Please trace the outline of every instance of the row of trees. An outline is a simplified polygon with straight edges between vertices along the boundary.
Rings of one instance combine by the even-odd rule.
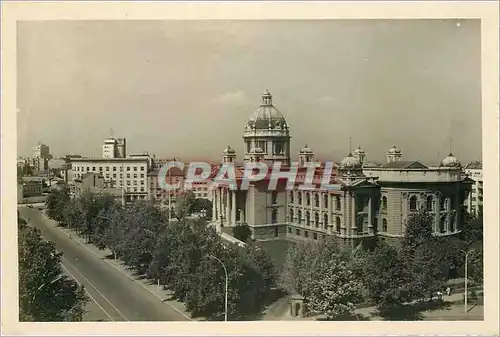
[[[48,215],[53,219],[67,225],[100,249],[110,249],[114,258],[120,259],[139,274],[146,274],[154,283],[158,281],[174,293],[175,298],[185,303],[189,311],[195,316],[203,316],[209,318],[220,317],[224,312],[225,279],[223,268],[211,255],[221,259],[227,269],[229,282],[228,301],[228,313],[233,320],[259,314],[267,296],[275,286],[276,280],[275,268],[264,251],[253,245],[248,245],[243,248],[223,243],[213,228],[207,226],[203,219],[188,219],[187,215],[196,209],[196,204],[188,194],[186,200],[179,200],[176,204],[176,221],[169,222],[167,214],[146,201],[137,201],[124,207],[114,202],[113,198],[86,193],[76,200],[70,200],[67,189],[62,189],[50,195],[47,203]]]
[[[61,254],[57,252],[52,242],[48,242],[43,239],[38,229],[28,226],[24,219],[18,217],[18,247],[19,297],[19,321],[81,321],[85,312],[85,306],[89,300],[83,287],[62,273]]]
[[[482,221],[480,217],[469,221],[459,237],[444,237],[434,236],[432,232],[432,219],[429,214],[422,212],[414,216],[407,224],[404,238],[400,245],[390,245],[383,241],[378,241],[369,249],[364,249],[361,245],[354,249],[342,248],[330,242],[306,242],[290,247],[279,283],[289,292],[298,293],[303,297],[309,311],[313,314],[324,314],[330,319],[353,315],[356,304],[367,302],[374,303],[382,315],[391,312],[406,303],[431,297],[435,293],[444,289],[449,277],[450,269],[463,267],[464,252],[474,249],[469,267],[469,277],[476,283],[482,283]]]

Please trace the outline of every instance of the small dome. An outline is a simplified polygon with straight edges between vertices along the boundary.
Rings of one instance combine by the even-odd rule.
[[[354,152],[354,154],[365,154],[364,150],[360,148],[362,147],[359,146],[358,147]]]
[[[223,153],[226,154],[234,154],[237,152],[234,149],[233,150],[229,144],[228,146],[224,151]]]
[[[388,151],[389,154],[401,154],[401,150],[399,150],[394,144],[393,147],[390,149]]]
[[[349,154],[349,155],[341,161],[340,166],[341,169],[353,169],[360,168],[362,167],[361,162],[350,153]]]
[[[264,153],[263,149],[262,149],[259,147],[254,147],[251,149],[251,153],[257,154],[261,154]]]
[[[441,165],[445,167],[461,167],[461,164],[455,156],[451,153],[442,161]]]
[[[309,148],[307,144],[300,150],[300,153],[305,154],[312,154],[313,152],[311,148]]]

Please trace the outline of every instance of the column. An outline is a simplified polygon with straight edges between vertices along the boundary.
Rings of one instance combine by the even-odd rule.
[[[231,222],[230,213],[230,202],[229,191],[230,190],[226,189],[225,190],[226,213],[225,216],[226,222],[229,226],[230,220]]]
[[[372,216],[372,196],[369,196],[368,205],[368,231],[370,234],[374,233],[373,227]]]
[[[234,190],[232,191],[231,192],[232,195],[231,210],[232,224],[235,225],[236,225],[236,191]]]
[[[328,228],[330,233],[334,231],[332,231],[333,227],[333,223],[332,210],[332,197],[333,195],[329,193],[327,193],[328,197],[328,211],[327,209],[328,215],[328,220],[329,228]]]
[[[212,221],[214,221],[215,220],[217,216],[216,211],[216,203],[215,194],[215,190],[213,190],[211,191],[212,197]]]
[[[324,223],[324,215],[323,211],[324,203],[324,198],[325,194],[323,193],[318,193],[319,195],[319,203],[320,207],[319,214],[319,225],[320,229],[325,230],[327,224]]]
[[[353,233],[352,229],[357,228],[356,213],[355,197],[354,193],[351,193],[351,198],[352,202],[351,203],[352,211],[351,215],[352,213],[351,227],[350,225],[351,229],[350,234],[352,235]]]

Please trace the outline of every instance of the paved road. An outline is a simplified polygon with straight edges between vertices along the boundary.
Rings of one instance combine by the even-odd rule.
[[[57,249],[63,253],[62,262],[65,272],[84,286],[91,299],[88,309],[90,312],[86,320],[121,321],[186,321],[186,318],[166,304],[161,301],[125,275],[111,266],[106,262],[95,256],[83,247],[69,238],[62,232],[47,222],[38,209],[34,208],[19,207],[20,216],[25,218],[28,222],[41,230],[43,236],[46,240],[55,242]]]

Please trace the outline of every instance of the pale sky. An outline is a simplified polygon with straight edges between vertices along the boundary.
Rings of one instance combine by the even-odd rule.
[[[349,136],[354,148],[361,144],[369,160],[383,160],[387,150],[394,144],[401,149],[405,159],[432,162],[447,155],[453,138],[453,153],[463,162],[481,159],[481,109],[480,20],[365,20],[277,21],[73,21],[21,22],[18,27],[18,155],[28,156],[38,141],[49,145],[54,156],[76,153],[87,156],[100,156],[102,143],[113,128],[114,137],[127,137],[128,153],[148,152],[160,157],[219,160],[221,152],[229,145],[236,149],[238,158],[243,159],[243,128],[254,110],[259,106],[261,93],[268,89],[273,95],[273,103],[284,115],[290,127],[293,156],[307,143],[321,160],[340,160],[349,153]]]

